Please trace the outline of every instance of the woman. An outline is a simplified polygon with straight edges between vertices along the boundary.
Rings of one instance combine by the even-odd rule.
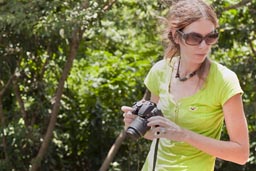
[[[172,5],[168,16],[166,19],[168,26],[165,34],[169,42],[165,52],[165,58],[154,65],[148,74],[144,82],[147,88],[151,93],[151,101],[155,102],[165,117],[155,116],[148,119],[148,124],[151,128],[144,137],[153,141],[151,148],[145,163],[142,169],[144,171],[151,171],[153,167],[155,140],[160,139],[158,147],[156,166],[156,170],[187,171],[213,171],[216,157],[243,165],[248,160],[249,152],[249,144],[248,131],[241,96],[243,92],[235,73],[218,63],[210,60],[209,57],[212,45],[216,43],[218,39],[218,31],[217,33],[218,22],[215,13],[211,7],[201,0],[181,0]],[[127,128],[137,115],[131,115],[131,107],[123,106],[124,118],[125,125]],[[224,141],[220,140],[221,132],[224,120],[229,136],[229,141]]]

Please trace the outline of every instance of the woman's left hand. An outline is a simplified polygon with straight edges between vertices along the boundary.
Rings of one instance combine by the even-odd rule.
[[[176,141],[182,141],[186,138],[185,129],[182,128],[173,122],[166,118],[161,116],[155,116],[148,119],[148,123],[147,125],[151,127],[151,130],[154,134],[154,138],[164,138]]]

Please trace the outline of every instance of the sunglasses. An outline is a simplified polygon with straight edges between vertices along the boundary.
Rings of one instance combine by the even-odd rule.
[[[216,30],[210,33],[209,33],[205,36],[202,35],[198,33],[193,32],[189,33],[185,33],[180,30],[177,30],[177,31],[182,37],[185,41],[185,43],[189,45],[194,46],[200,45],[203,40],[204,40],[207,45],[212,45],[216,43],[218,39],[219,35],[219,34]]]

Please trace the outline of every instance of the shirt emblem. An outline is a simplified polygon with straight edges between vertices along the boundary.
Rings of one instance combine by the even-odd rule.
[[[195,106],[191,106],[190,105],[189,110],[194,111],[195,111],[199,108]]]

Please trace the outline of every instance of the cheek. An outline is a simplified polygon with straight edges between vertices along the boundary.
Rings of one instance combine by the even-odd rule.
[[[194,53],[196,51],[195,47],[192,46],[180,45],[180,50],[181,54],[185,54],[188,55]]]

